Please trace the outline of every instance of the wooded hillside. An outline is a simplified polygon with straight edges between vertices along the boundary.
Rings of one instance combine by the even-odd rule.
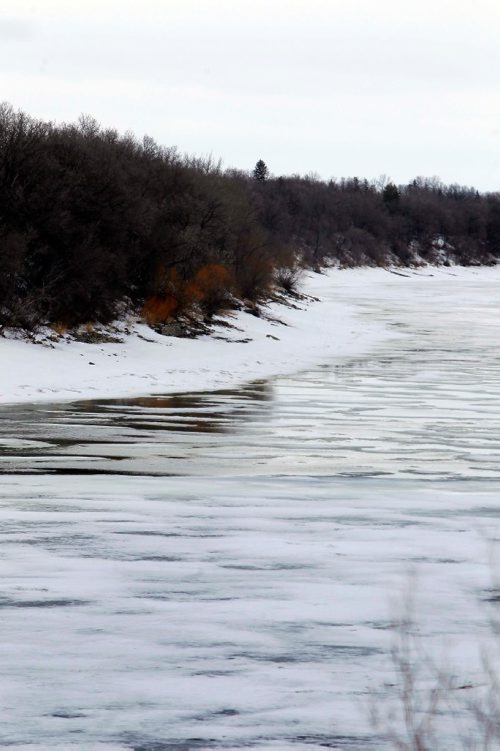
[[[272,177],[262,159],[253,171],[224,170],[212,160],[180,155],[176,149],[160,146],[147,136],[142,140],[101,127],[90,117],[81,117],[78,123],[57,125],[34,119],[3,104],[0,110],[0,330],[12,326],[31,330],[41,324],[61,323],[70,327],[88,321],[110,321],[125,305],[137,309],[152,324],[160,323],[188,310],[207,317],[237,299],[255,302],[267,296],[276,281],[284,286],[294,283],[292,270],[297,263],[315,267],[334,261],[344,266],[421,263],[492,263],[500,254],[500,194],[482,195],[470,188],[442,185],[439,181],[418,179],[403,187],[381,181],[375,184],[357,178],[323,181],[311,176]]]

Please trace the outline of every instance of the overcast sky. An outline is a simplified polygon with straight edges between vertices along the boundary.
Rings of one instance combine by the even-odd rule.
[[[105,125],[150,135],[164,145],[177,145],[181,151],[222,157],[224,164],[250,170],[258,159],[263,157],[273,174],[318,172],[324,178],[356,175],[371,178],[384,174],[401,183],[421,174],[482,189],[500,191],[500,0],[206,0],[0,0],[0,98],[47,120],[75,120],[81,112],[92,114]]]

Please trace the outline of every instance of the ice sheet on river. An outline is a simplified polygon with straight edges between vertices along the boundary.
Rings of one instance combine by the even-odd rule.
[[[0,509],[2,590],[0,600],[1,744],[34,749],[170,749],[388,749],[369,724],[372,702],[384,707],[392,701],[395,679],[389,654],[409,568],[418,568],[417,597],[420,631],[426,653],[456,668],[456,688],[484,683],[479,647],[492,647],[488,618],[498,606],[498,592],[491,577],[490,554],[499,532],[499,304],[495,285],[473,275],[467,284],[441,287],[431,298],[424,280],[404,302],[385,287],[367,289],[359,314],[406,333],[373,349],[367,358],[352,358],[293,377],[251,384],[242,390],[137,400],[3,408],[0,423]],[[462,721],[454,717],[441,748],[458,748],[453,734]]]

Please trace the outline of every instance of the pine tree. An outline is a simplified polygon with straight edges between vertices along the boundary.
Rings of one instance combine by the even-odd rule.
[[[393,183],[389,182],[384,188],[382,192],[382,198],[386,206],[390,209],[395,209],[399,203],[400,197],[400,193],[398,187]]]
[[[263,160],[259,159],[256,164],[253,171],[253,175],[254,179],[260,182],[264,182],[268,179],[269,175],[269,171],[267,166]]]

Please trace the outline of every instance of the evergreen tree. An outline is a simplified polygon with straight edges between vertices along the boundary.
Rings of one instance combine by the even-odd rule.
[[[259,159],[256,164],[253,171],[253,175],[254,179],[260,182],[264,182],[268,179],[269,175],[269,170],[267,166],[263,160]]]
[[[393,183],[389,182],[384,188],[382,192],[382,198],[384,203],[388,210],[391,214],[396,212],[399,208],[400,196],[400,192],[397,186]]]
[[[384,188],[382,194],[383,199],[384,203],[389,204],[399,201],[400,193],[398,187],[393,183],[389,182]]]

